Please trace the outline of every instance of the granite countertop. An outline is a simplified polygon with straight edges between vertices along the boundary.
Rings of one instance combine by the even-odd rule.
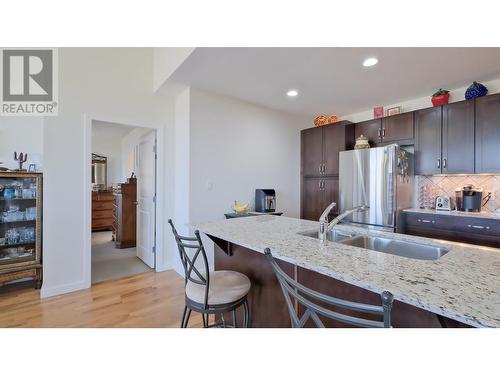
[[[343,231],[360,234],[375,234],[385,237],[401,239],[424,244],[437,244],[451,251],[437,260],[417,260],[350,246],[341,243],[329,242],[322,244],[317,239],[297,234],[302,232],[318,230],[318,222],[275,216],[264,215],[201,223],[193,226],[201,232],[248,248],[261,253],[268,246],[275,257],[297,265],[377,293],[387,290],[393,294],[395,299],[476,327],[500,327],[500,249],[456,243],[400,234],[383,232],[345,225],[337,225],[336,228]]]
[[[468,212],[452,210],[453,211],[439,211],[434,209],[412,208],[402,210],[405,212],[409,212],[427,214],[454,216],[468,217],[472,218],[489,219],[500,220],[500,215],[488,212]]]

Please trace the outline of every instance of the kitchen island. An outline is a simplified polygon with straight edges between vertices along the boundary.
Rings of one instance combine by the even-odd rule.
[[[394,327],[433,327],[447,326],[500,327],[500,249],[442,241],[406,235],[376,231],[347,225],[337,225],[337,229],[358,235],[365,234],[412,241],[416,243],[438,245],[450,251],[436,260],[425,260],[413,259],[356,247],[337,242],[328,242],[321,244],[319,240],[300,234],[317,230],[318,222],[266,215],[202,223],[194,226],[215,242],[215,269],[231,269],[245,273],[252,280],[252,289],[249,296],[253,327],[289,327],[290,323],[283,296],[264,252],[268,246],[281,266],[289,275],[308,287],[333,296],[367,303],[380,304],[380,292],[387,290],[394,295],[392,322]],[[338,327],[344,326],[334,321],[325,321],[327,326]]]

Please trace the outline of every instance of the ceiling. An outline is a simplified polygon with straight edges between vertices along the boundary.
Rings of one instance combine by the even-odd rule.
[[[474,80],[486,80],[500,77],[500,48],[197,48],[171,76],[171,83],[189,85],[196,88],[236,98],[283,111],[311,116],[323,113],[335,113],[340,116],[370,109],[378,105],[386,105],[429,95],[440,88],[454,89],[466,86]],[[376,56],[380,62],[368,69],[362,66],[364,58]],[[299,90],[299,95],[294,98],[287,97],[286,92],[291,88]]]

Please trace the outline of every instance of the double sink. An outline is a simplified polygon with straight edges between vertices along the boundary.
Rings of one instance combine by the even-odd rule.
[[[442,247],[423,244],[397,239],[393,239],[375,235],[360,235],[348,233],[336,229],[327,232],[327,240],[369,250],[391,254],[408,258],[424,260],[437,260],[450,251]],[[318,231],[312,231],[308,232],[303,232],[298,234],[314,238],[318,238]]]

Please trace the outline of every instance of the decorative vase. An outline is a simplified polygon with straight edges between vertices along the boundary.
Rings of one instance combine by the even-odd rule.
[[[450,95],[448,94],[450,93],[446,93],[441,95],[431,97],[431,101],[434,107],[443,105],[448,104]]]
[[[327,120],[327,116],[323,115],[319,115],[321,116],[317,116],[314,120],[314,125],[317,126],[321,126],[326,124]]]
[[[485,86],[478,82],[474,81],[468,88],[465,93],[465,99],[468,100],[484,96],[487,94],[488,90]]]

